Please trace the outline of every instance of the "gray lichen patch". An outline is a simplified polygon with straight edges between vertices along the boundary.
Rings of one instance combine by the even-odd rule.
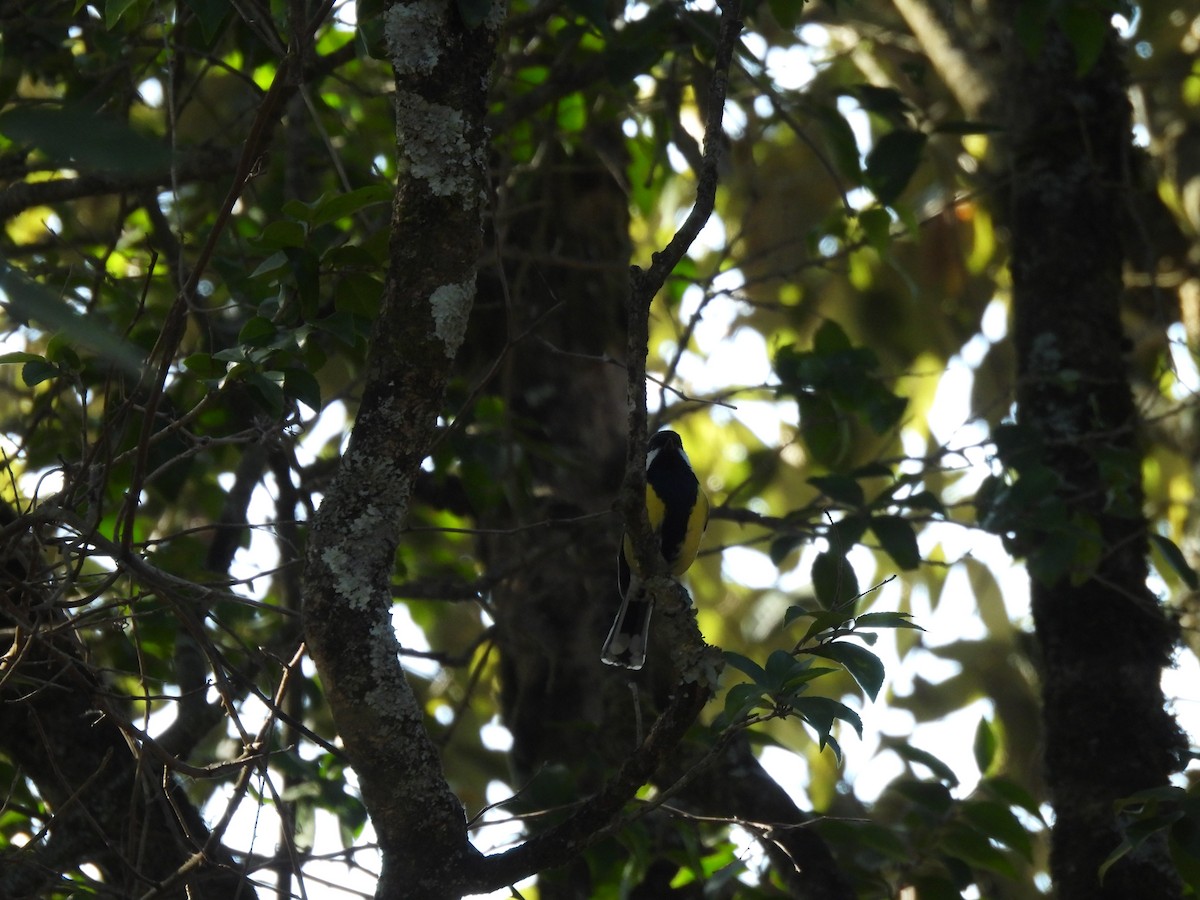
[[[386,11],[384,21],[384,33],[392,65],[397,76],[417,75],[421,76],[431,74],[440,59],[440,52],[444,43],[442,34],[447,5],[437,0],[419,0],[413,3],[393,5]]]
[[[434,290],[430,298],[430,304],[436,335],[443,341],[447,358],[453,359],[464,337],[475,292],[475,278],[473,273],[466,281],[456,284],[443,285]]]
[[[461,110],[429,102],[413,91],[398,92],[396,102],[398,143],[409,176],[426,182],[431,192],[438,197],[461,196],[466,209],[480,203],[483,165],[482,149],[469,143],[467,131],[467,118]]]
[[[350,609],[363,609],[368,605],[372,586],[366,570],[358,559],[336,545],[324,549],[321,554],[321,560],[329,571],[335,593]]]

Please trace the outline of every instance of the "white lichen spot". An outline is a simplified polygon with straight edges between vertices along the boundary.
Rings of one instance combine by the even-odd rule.
[[[385,13],[384,30],[389,56],[396,74],[400,76],[430,74],[439,62],[443,39],[443,19],[448,5],[438,0],[418,0],[412,3],[394,5]]]
[[[472,147],[467,135],[467,121],[464,112],[444,105],[431,103],[412,91],[399,91],[396,98],[397,140],[409,176],[426,181],[431,191],[437,196],[462,196],[465,206],[479,203],[483,168],[482,147]]]
[[[464,337],[475,292],[475,278],[473,274],[469,279],[461,283],[440,286],[431,295],[430,304],[436,335],[444,342],[446,357],[453,359]]]
[[[366,650],[368,667],[374,687],[363,699],[377,716],[389,718],[397,717],[399,713],[397,703],[402,700],[393,686],[399,671],[397,659],[399,644],[388,613],[384,610],[381,615],[370,627]]]
[[[331,574],[336,593],[347,605],[350,609],[364,609],[369,603],[371,585],[363,567],[347,553],[338,547],[328,547],[322,553],[321,558]]]

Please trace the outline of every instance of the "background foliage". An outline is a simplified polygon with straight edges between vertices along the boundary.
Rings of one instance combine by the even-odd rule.
[[[265,894],[366,892],[372,832],[313,672],[298,653],[304,527],[322,498],[356,409],[389,254],[389,210],[398,171],[381,6],[115,0],[100,5],[0,3],[0,161],[6,344],[1,367],[8,703],[55,696],[54,660],[68,659],[92,702],[55,725],[49,704],[31,719],[66,758],[78,752],[80,716],[116,727],[112,753],[130,753],[182,785],[174,808],[195,807],[232,870],[248,873]],[[1003,150],[999,4],[750,4],[731,75],[717,212],[652,308],[649,364],[654,423],[678,429],[716,507],[703,555],[687,577],[706,639],[729,652],[722,694],[705,716],[708,736],[736,733],[787,784],[858,895],[1033,897],[1046,893],[1047,790],[1038,764],[1037,680],[1022,589],[1000,547],[1049,577],[1088,570],[1089,540],[1067,544],[1030,436],[1011,422],[1014,391]],[[607,672],[595,698],[553,692],[577,659],[592,667],[609,616],[619,519],[610,511],[624,457],[622,374],[626,267],[665,245],[693,200],[718,14],[702,3],[615,6],[577,1],[512,7],[502,33],[489,118],[495,197],[476,305],[395,562],[396,627],[447,776],[487,849],[514,837],[514,816],[564,805],[588,790],[640,732],[622,675]],[[1195,60],[1200,22],[1185,4],[1022,3],[1019,41],[1033,52],[1050,26],[1060,27],[1086,69],[1117,22],[1126,46],[1137,149],[1125,189],[1125,360],[1144,427],[1142,470],[1154,546],[1152,586],[1179,620],[1186,663],[1196,651],[1195,348],[1200,340],[1200,69]],[[655,815],[629,819],[572,873],[544,878],[540,896],[774,896],[792,890],[771,849],[751,850],[775,820],[668,801]],[[133,825],[105,847],[59,841],[55,829],[94,785],[38,769],[29,731],[0,737],[0,844],[13,872],[48,895],[170,892],[186,854],[151,872]],[[1190,891],[1200,884],[1194,777],[1127,802],[1127,850],[1165,837]],[[970,721],[952,742],[922,740],[923,724]],[[639,681],[648,719],[658,690],[652,671]],[[459,1],[462,19],[481,22],[490,5]],[[1045,527],[1042,546],[1028,544],[1031,519]],[[1129,467],[1110,459],[1113,492]]]

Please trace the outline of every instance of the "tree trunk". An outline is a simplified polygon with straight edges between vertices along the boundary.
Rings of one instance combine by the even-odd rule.
[[[382,15],[397,86],[394,103],[401,174],[393,207],[390,269],[372,338],[367,379],[352,435],[337,476],[313,521],[306,557],[304,623],[307,642],[379,838],[383,870],[377,897],[455,898],[460,894],[451,881],[477,857],[467,838],[463,808],[445,780],[439,754],[426,729],[423,710],[401,668],[391,617],[391,583],[400,531],[407,515],[414,480],[431,447],[449,373],[463,337],[474,296],[487,185],[484,116],[498,20],[469,27],[452,4],[390,3]]]
[[[1024,44],[1009,47],[1012,157],[1012,262],[1015,339],[1018,356],[1018,426],[1000,446],[1001,455],[1027,485],[1045,487],[1029,494],[1015,537],[1033,575],[1033,615],[1042,657],[1046,772],[1055,811],[1050,871],[1061,900],[1180,896],[1181,888],[1163,840],[1151,840],[1113,865],[1102,882],[1097,871],[1123,840],[1113,801],[1166,783],[1178,764],[1181,739],[1160,687],[1161,668],[1169,661],[1175,634],[1156,599],[1147,588],[1147,526],[1143,511],[1136,414],[1124,366],[1119,304],[1122,291],[1120,216],[1130,148],[1130,111],[1115,36],[1109,33],[1096,63],[1081,74],[1077,44],[1051,23],[1034,55]]]

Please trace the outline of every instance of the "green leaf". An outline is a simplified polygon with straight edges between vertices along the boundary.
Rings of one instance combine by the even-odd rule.
[[[272,341],[277,333],[277,328],[270,320],[260,316],[254,316],[243,325],[238,336],[238,342],[251,346],[264,346]]]
[[[765,670],[768,681],[768,690],[782,707],[794,706],[796,698],[806,690],[808,683],[820,677],[840,671],[831,667],[815,667],[811,658],[799,658],[784,650],[774,650],[768,658]]]
[[[974,758],[981,773],[986,774],[990,769],[995,760],[998,744],[994,731],[986,718],[981,717],[974,736],[973,747]]]
[[[364,9],[382,9],[383,4],[377,0],[356,0],[356,29],[355,36],[357,45],[361,54],[377,59],[384,60],[388,59],[385,40],[382,15],[372,15],[364,14]]]
[[[212,354],[212,359],[216,361],[228,363],[228,362],[241,363],[247,362],[249,358],[244,347],[240,346],[235,346],[217,351]]]
[[[367,207],[375,204],[390,203],[393,197],[393,189],[390,185],[380,184],[361,188],[320,201],[317,205],[311,220],[314,227],[346,218]],[[473,0],[484,7],[485,17],[491,4],[489,0]],[[466,0],[460,0],[460,4]]]
[[[324,195],[311,202],[305,202],[295,198],[285,201],[280,208],[283,215],[298,222],[311,225],[315,217],[317,207],[325,200]]]
[[[778,648],[770,653],[763,671],[767,680],[764,685],[770,690],[776,692],[781,691],[799,664],[796,658],[786,651]]]
[[[756,685],[765,686],[769,684],[769,679],[765,670],[755,661],[745,656],[732,651],[724,651],[724,658],[727,663],[750,677]]]
[[[887,210],[880,207],[873,207],[857,213],[859,224],[870,245],[878,251],[884,251],[890,243],[892,219]]]
[[[860,183],[862,174],[858,144],[853,130],[845,118],[837,108],[831,105],[821,104],[810,111],[821,127],[833,158],[840,173],[856,186]]]
[[[46,346],[46,356],[48,360],[63,369],[70,371],[79,371],[82,367],[82,362],[72,346],[70,337],[62,333],[57,333],[50,338]]]
[[[813,617],[818,613],[799,605],[791,605],[785,610],[784,617],[784,626],[786,627],[791,625],[798,619],[802,617]]]
[[[871,700],[875,700],[883,683],[885,672],[883,664],[875,654],[856,644],[844,641],[835,641],[812,648],[806,652],[833,660],[842,664]]]
[[[378,314],[382,293],[383,283],[376,277],[367,273],[347,272],[338,277],[334,293],[334,304],[337,311],[350,313],[354,315],[373,320]]]
[[[897,516],[878,516],[871,519],[870,526],[883,548],[902,569],[909,570],[917,568],[920,563],[920,555],[914,528],[908,520]]]
[[[725,726],[734,724],[757,708],[766,706],[763,690],[756,684],[740,683],[730,687],[726,694],[721,717]]]
[[[926,490],[912,494],[897,502],[911,509],[924,509],[945,516],[946,512],[944,505],[939,497],[931,491]]]
[[[941,819],[953,808],[954,800],[947,785],[937,781],[924,781],[913,778],[901,778],[893,782],[891,788],[920,808]],[[894,745],[891,749],[899,749]]]
[[[557,128],[560,134],[577,134],[583,131],[588,122],[588,99],[580,92],[575,92],[559,98],[556,107]]]
[[[0,291],[7,296],[6,310],[11,318],[23,324],[33,320],[47,330],[61,333],[79,347],[83,347],[132,374],[138,373],[141,368],[142,353],[136,346],[109,331],[101,317],[94,315],[85,316],[77,312],[56,293],[52,292],[20,271],[0,261]]]
[[[953,823],[941,842],[942,849],[974,867],[996,872],[1009,878],[1017,878],[1017,872],[1012,860],[1005,853],[993,846],[985,836],[974,829],[961,823]]]
[[[245,376],[244,381],[254,397],[268,412],[277,417],[282,415],[284,406],[284,393],[281,384],[277,381],[261,373],[251,372]]]
[[[288,264],[288,256],[281,250],[276,250],[263,260],[252,272],[250,278],[257,278],[269,274],[275,274],[285,269]]]
[[[45,381],[63,375],[63,371],[58,367],[39,357],[39,358],[26,362],[22,367],[21,373],[24,384],[28,387],[32,387]]]
[[[901,115],[909,111],[910,107],[907,101],[899,91],[893,88],[881,87],[866,83],[860,83],[849,88],[845,92],[857,99],[864,110],[886,116],[892,116]]]
[[[1116,812],[1136,812],[1154,811],[1164,804],[1175,804],[1183,802],[1188,795],[1184,788],[1170,784],[1165,784],[1140,790],[1114,801],[1113,807]]]
[[[801,646],[824,632],[844,627],[852,618],[852,607],[847,603],[828,611],[824,611],[814,614],[804,634],[797,643]]]
[[[919,165],[927,139],[923,133],[905,128],[898,128],[880,137],[866,157],[866,182],[882,205],[891,205],[905,189]]]
[[[1170,828],[1184,817],[1184,810],[1177,805],[1172,804],[1163,809],[1156,801],[1150,807],[1153,811],[1124,825],[1124,834],[1121,842],[1099,867],[1098,873],[1101,884],[1110,868],[1128,854],[1135,851],[1153,836]],[[1182,789],[1174,788],[1178,793]]]
[[[276,250],[292,247],[303,247],[307,239],[307,230],[303,223],[289,219],[280,219],[267,224],[258,237],[255,242],[257,246],[266,249]]]
[[[840,764],[843,759],[844,755],[839,742],[836,739],[830,732],[820,736],[819,745],[821,749],[828,747],[833,751],[836,759]]]
[[[105,27],[111,30],[117,25],[124,14],[137,0],[106,0],[104,9]]]
[[[52,104],[18,106],[0,115],[0,132],[16,143],[34,145],[56,163],[84,170],[129,174],[165,170],[172,158],[169,149],[156,139],[141,134],[119,119],[102,115],[77,104],[51,105]]]
[[[1044,823],[1044,819],[1036,799],[1023,787],[1005,778],[993,777],[981,780],[981,788],[995,795],[1011,806],[1017,807]]]
[[[924,631],[922,627],[912,622],[912,613],[898,612],[871,612],[855,617],[855,628],[903,628]]]
[[[45,359],[42,355],[21,351],[15,351],[0,355],[0,364],[9,364],[45,361]]]
[[[833,552],[843,555],[847,554],[853,546],[860,542],[866,530],[870,520],[866,515],[855,514],[846,516],[829,527],[826,537],[830,547]]]
[[[322,408],[320,387],[319,383],[312,373],[302,368],[293,367],[284,369],[283,391],[287,396],[303,403],[315,412],[319,412]]]
[[[774,367],[780,382],[779,393],[796,396],[800,409],[800,428],[811,454],[827,468],[837,469],[848,451],[850,436],[847,417],[852,414],[861,417],[876,433],[883,433],[896,425],[906,408],[907,401],[893,394],[880,379],[872,374],[880,367],[877,355],[868,348],[850,346],[844,331],[834,322],[827,320],[815,334],[811,352],[799,351],[793,344],[782,347],[776,352]]]
[[[211,354],[205,353],[198,353],[187,356],[183,361],[183,367],[198,378],[207,379],[221,378],[226,372],[226,365],[217,362]]]
[[[897,740],[888,743],[888,747],[908,762],[925,766],[938,779],[949,787],[957,786],[958,780],[952,769],[934,755],[917,747],[913,746],[902,740]]]
[[[870,427],[878,434],[883,434],[897,425],[907,407],[907,400],[894,394],[877,379],[864,380],[860,390],[861,397],[859,404]]]
[[[353,348],[356,344],[358,339],[363,333],[359,328],[357,318],[352,313],[337,311],[314,322],[314,327],[330,334],[336,338],[349,348]]]
[[[874,478],[890,478],[894,477],[893,469],[888,465],[878,462],[870,462],[853,469],[850,473],[855,479]]]
[[[1171,540],[1156,533],[1150,533],[1149,538],[1151,543],[1158,551],[1172,570],[1182,579],[1189,589],[1194,591],[1200,588],[1200,578],[1195,571],[1188,563],[1179,547]]]
[[[1027,860],[1032,862],[1033,854],[1032,840],[1029,832],[1007,805],[993,801],[981,800],[970,800],[963,803],[961,809],[965,818],[987,838],[1003,844],[1018,852]]]
[[[818,601],[829,610],[848,603],[859,595],[859,584],[853,568],[842,554],[827,551],[820,553],[815,559],[810,573],[814,592]]]
[[[849,452],[851,439],[849,425],[830,399],[823,395],[804,393],[797,397],[799,416],[799,432],[809,452],[815,461],[829,468],[836,468]]]
[[[825,319],[813,335],[813,353],[821,355],[831,355],[854,349],[847,334],[837,322],[831,319]]]
[[[791,553],[807,542],[808,536],[803,534],[791,533],[785,533],[779,535],[772,540],[769,546],[769,557],[774,565],[780,566]]]
[[[863,489],[856,479],[850,477],[838,475],[809,477],[808,482],[818,488],[824,495],[832,500],[851,506],[861,506],[865,500]]]
[[[825,697],[810,696],[797,699],[793,706],[804,720],[816,730],[821,739],[822,749],[830,739],[830,734],[835,720],[842,720],[854,728],[861,740],[862,734],[862,722],[858,714],[841,702]]]

